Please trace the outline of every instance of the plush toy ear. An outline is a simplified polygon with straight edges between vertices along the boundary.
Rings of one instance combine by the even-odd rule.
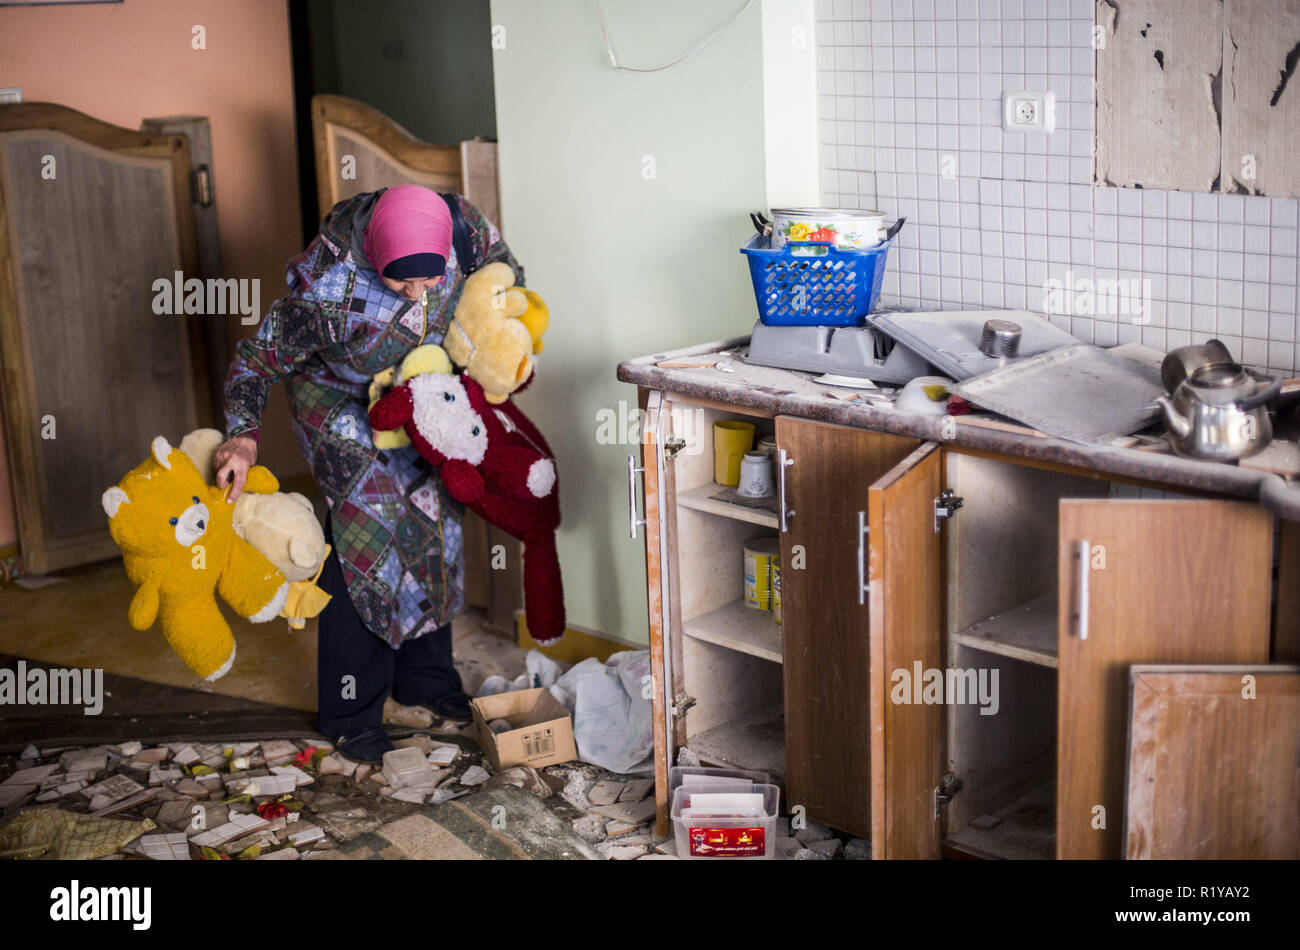
[[[170,456],[172,449],[166,438],[160,435],[153,440],[151,447],[152,453],[155,458],[164,469],[171,470]]]
[[[289,543],[288,552],[291,560],[297,567],[315,567],[317,563],[314,548],[306,542],[298,538],[292,538]]]
[[[371,408],[369,417],[372,429],[378,432],[401,429],[412,416],[413,402],[409,388],[401,387],[390,392]]]
[[[121,504],[125,503],[129,503],[130,499],[122,488],[115,486],[106,490],[101,497],[101,503],[103,508],[110,520],[115,517]]]
[[[453,368],[450,358],[443,348],[435,344],[427,344],[416,348],[410,352],[401,364],[398,373],[398,383],[404,382],[417,375],[426,374],[450,374]]]

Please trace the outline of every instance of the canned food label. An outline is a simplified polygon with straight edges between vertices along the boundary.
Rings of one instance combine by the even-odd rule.
[[[762,856],[766,853],[765,838],[765,827],[729,827],[725,828],[689,827],[688,832],[690,855],[702,857],[737,857]]]

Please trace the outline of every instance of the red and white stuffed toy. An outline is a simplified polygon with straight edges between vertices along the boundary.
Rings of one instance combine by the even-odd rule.
[[[555,535],[560,519],[559,496],[553,452],[537,429],[510,399],[496,406],[488,402],[481,385],[467,375],[451,373],[450,363],[439,347],[418,347],[403,363],[397,375],[397,386],[378,400],[370,410],[370,423],[375,432],[403,429],[421,455],[435,467],[450,495],[524,544],[524,577],[525,609],[530,637],[544,645],[560,640],[566,623]]]

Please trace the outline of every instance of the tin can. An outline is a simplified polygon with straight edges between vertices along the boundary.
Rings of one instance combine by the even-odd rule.
[[[781,578],[781,568],[780,557],[773,559],[771,584],[772,590],[772,610],[775,622],[781,625],[782,621]]]
[[[744,597],[746,606],[755,609],[772,610],[772,566],[774,559],[779,559],[779,539],[774,537],[756,539],[745,544],[743,550],[744,582]]]

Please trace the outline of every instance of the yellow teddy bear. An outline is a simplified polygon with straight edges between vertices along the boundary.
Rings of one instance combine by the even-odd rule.
[[[455,313],[444,338],[443,345],[451,359],[482,387],[489,403],[501,404],[530,377],[533,369],[533,356],[543,351],[542,337],[549,323],[548,309],[542,298],[533,292],[516,286],[514,271],[504,262],[492,262],[478,269],[466,279]]]
[[[290,588],[284,576],[271,562],[235,533],[232,521],[235,507],[225,501],[226,490],[207,485],[190,459],[160,435],[152,442],[152,455],[101,496],[113,539],[122,550],[127,575],[137,587],[127,614],[133,629],[148,630],[158,618],[170,647],[198,674],[210,682],[227,673],[235,658],[235,640],[214,599],[214,590],[240,615],[257,624],[279,616]],[[253,466],[248,473],[246,491],[276,492],[279,483],[265,467]]]

